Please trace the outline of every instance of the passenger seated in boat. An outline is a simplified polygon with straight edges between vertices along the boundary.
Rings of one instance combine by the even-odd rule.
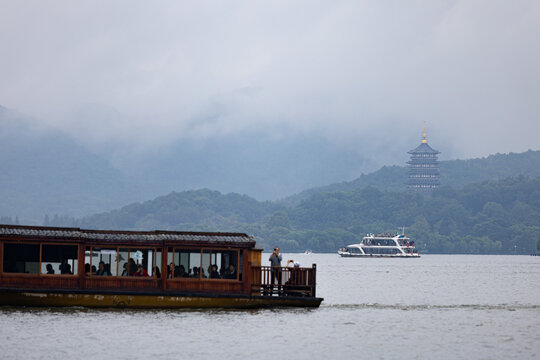
[[[102,261],[100,261],[98,267],[98,271],[97,269],[96,275],[101,276],[109,276],[111,275],[109,271],[108,272],[105,266],[105,263]]]
[[[47,274],[55,274],[55,273],[51,264],[47,264],[46,266]]]
[[[137,270],[137,265],[133,259],[134,258],[130,258],[128,262],[127,268],[129,277],[130,276],[134,276],[134,275]]]
[[[289,280],[284,284],[286,285],[299,285],[300,281],[300,273],[299,269],[300,265],[299,262],[295,261],[291,259],[287,261],[287,265],[285,266],[289,269],[290,275]]]
[[[59,265],[59,269],[61,274],[72,274],[71,271],[71,267],[67,262],[66,260],[62,260],[61,264]]]
[[[161,275],[160,270],[158,266],[154,266],[153,269],[153,276],[155,276],[157,278],[161,278]]]
[[[128,276],[127,263],[124,263],[123,266],[123,270],[121,276]]]
[[[200,275],[199,268],[195,266],[192,269],[192,275],[191,277],[195,278],[199,278],[199,273]]]
[[[223,277],[225,279],[236,279],[236,275],[235,266],[232,264],[230,264],[227,270],[224,272]]]
[[[143,277],[149,277],[149,276],[148,272],[144,268],[142,264],[138,264],[137,270],[134,274],[134,276]]]
[[[300,266],[299,262],[295,261],[291,259],[287,261],[287,263],[286,267],[300,267]]]
[[[178,273],[176,274],[175,272],[175,277],[189,277],[189,275],[186,271],[184,265],[180,265],[176,268],[178,268]]]
[[[176,265],[175,267],[174,263],[171,263],[169,266],[169,271],[168,278],[171,278],[182,277],[181,273],[181,269],[180,266]],[[185,269],[184,267],[184,271],[185,273]]]
[[[216,279],[215,278],[219,279],[220,278],[217,265],[213,264],[215,265],[211,265],[208,267],[209,277],[212,278]]]
[[[90,271],[91,267],[90,269],[90,265],[91,264],[87,263],[85,265],[85,274],[90,275]]]
[[[176,265],[175,267],[174,263],[171,263],[169,266],[169,271],[168,278],[174,278],[181,277],[185,277],[186,272],[185,271],[185,267],[182,265]]]

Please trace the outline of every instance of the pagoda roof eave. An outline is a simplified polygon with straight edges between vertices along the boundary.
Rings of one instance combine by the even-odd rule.
[[[434,154],[440,154],[440,152],[432,148],[426,143],[421,143],[418,147],[414,149],[409,151],[408,154],[417,154],[421,153]]]

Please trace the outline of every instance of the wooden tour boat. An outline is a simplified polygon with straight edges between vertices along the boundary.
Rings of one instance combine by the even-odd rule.
[[[172,231],[111,231],[82,229],[7,225],[0,225],[0,305],[21,306],[64,306],[146,308],[249,308],[290,306],[301,307],[318,307],[323,299],[316,297],[316,264],[309,268],[275,268],[260,265],[262,250],[256,248],[254,237],[239,233],[182,232]]]

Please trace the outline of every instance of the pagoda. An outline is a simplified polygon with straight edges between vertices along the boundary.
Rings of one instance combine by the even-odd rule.
[[[439,152],[428,145],[426,137],[426,128],[424,124],[421,144],[407,153],[411,155],[410,161],[407,162],[408,166],[408,180],[407,184],[408,190],[413,191],[426,193],[431,191],[440,185],[440,177],[438,157]]]

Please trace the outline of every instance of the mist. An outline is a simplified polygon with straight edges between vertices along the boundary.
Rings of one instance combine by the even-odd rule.
[[[21,110],[73,134],[91,146],[118,140],[144,148],[168,144],[184,138],[219,137],[255,129],[279,132],[282,127],[302,133],[317,132],[339,142],[401,135],[402,128],[395,129],[393,121],[419,135],[426,120],[433,136],[449,137],[448,150],[458,156],[479,156],[494,152],[519,151],[539,146],[533,134],[539,131],[540,43],[540,6],[535,0],[512,3],[501,1],[449,1],[406,3],[348,1],[314,4],[310,2],[186,2],[163,2],[158,5],[130,1],[108,2],[31,1],[2,3],[0,35],[4,50],[0,62],[0,104]]]

